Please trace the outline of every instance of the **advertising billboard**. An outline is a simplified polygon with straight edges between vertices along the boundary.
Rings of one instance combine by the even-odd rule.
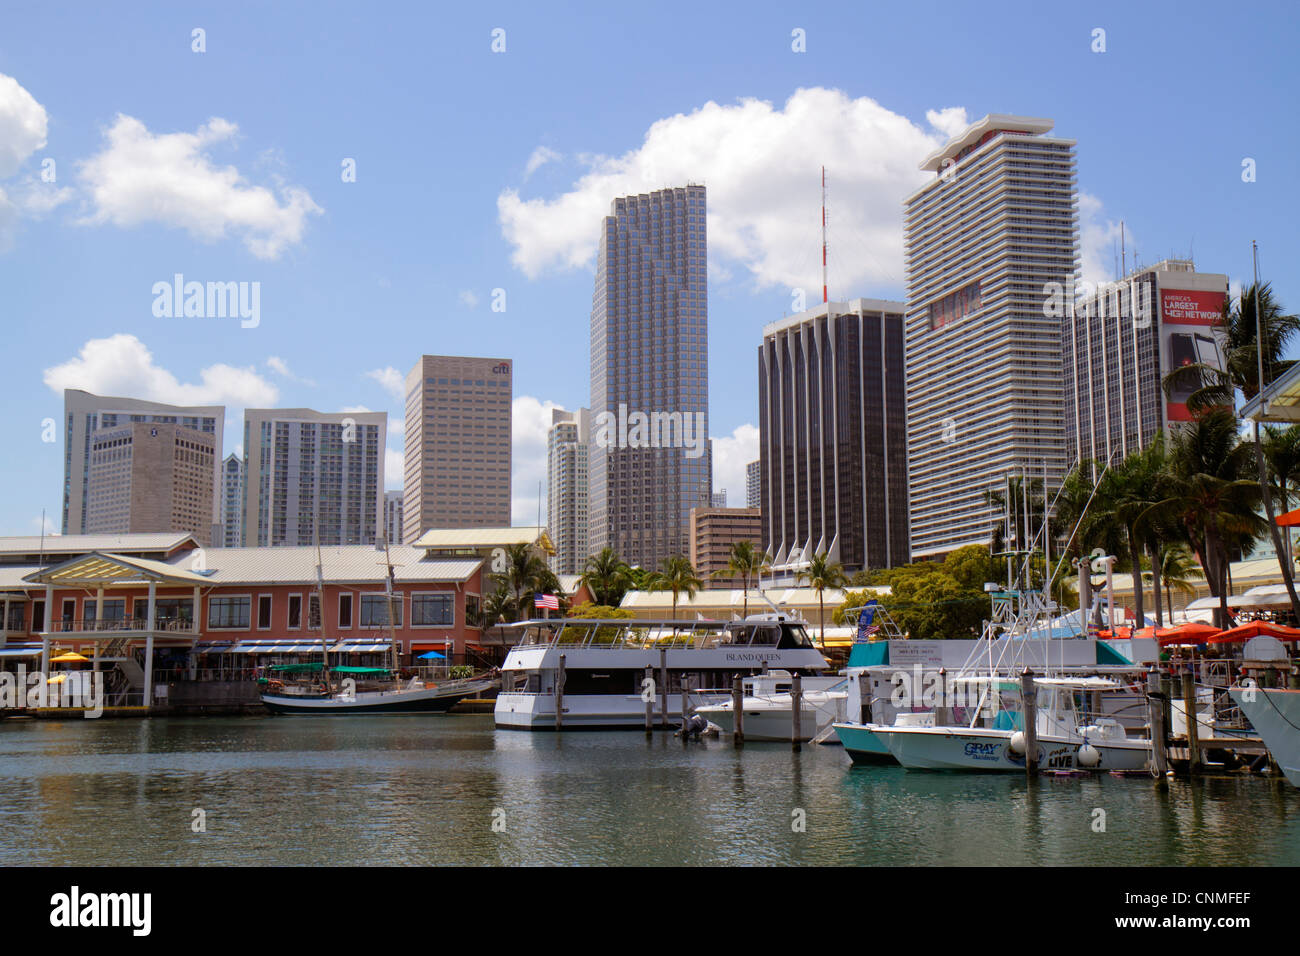
[[[1221,319],[1227,293],[1222,290],[1188,290],[1160,289],[1162,365],[1162,378],[1178,367],[1194,364],[1203,364],[1222,369],[1223,360],[1214,329]],[[1166,395],[1166,420],[1171,423],[1192,420],[1185,403],[1197,386],[1193,383]]]

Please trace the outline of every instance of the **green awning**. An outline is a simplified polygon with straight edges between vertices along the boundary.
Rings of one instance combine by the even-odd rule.
[[[880,641],[853,643],[847,664],[850,667],[881,665],[889,663],[889,641]]]
[[[374,667],[338,666],[330,669],[334,673],[361,674],[381,674],[390,672],[388,668]]]
[[[1104,640],[1098,639],[1096,643],[1096,664],[1101,665],[1124,665],[1131,666],[1134,662],[1125,657],[1113,648]]]

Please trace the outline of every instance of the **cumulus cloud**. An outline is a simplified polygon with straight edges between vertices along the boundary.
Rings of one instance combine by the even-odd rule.
[[[1079,193],[1080,249],[1081,281],[1095,285],[1116,280],[1116,253],[1120,250],[1121,234],[1120,220],[1107,218],[1104,213],[1104,205],[1098,197],[1085,192]],[[1124,226],[1124,234],[1127,247],[1130,252],[1136,247],[1137,240],[1130,226]]]
[[[279,374],[290,381],[308,386],[314,387],[317,384],[312,379],[299,376],[291,371],[286,361],[277,356],[271,356],[266,361],[266,365]]]
[[[542,523],[546,522],[547,464],[547,435],[551,425],[552,409],[563,408],[552,401],[543,401],[531,396],[524,395],[514,398],[512,405],[512,498],[511,507],[512,523],[516,525],[531,525],[537,522],[539,503],[538,488],[541,481],[541,507]]]
[[[198,383],[183,383],[170,371],[156,364],[152,353],[138,338],[129,334],[117,334],[106,338],[88,340],[81,348],[78,356],[46,369],[43,374],[43,382],[59,396],[67,387],[104,395],[115,395],[182,405],[224,405],[241,408],[274,406],[279,396],[278,389],[252,367],[241,368],[219,363],[200,369]]]
[[[729,507],[741,507],[746,504],[747,482],[747,464],[759,458],[759,429],[755,425],[747,423],[735,428],[730,436],[713,437],[713,483],[715,491],[727,490]]]
[[[543,145],[539,145],[531,154],[526,164],[524,178],[528,178],[539,168],[549,162],[557,161],[562,158],[561,154]]]
[[[970,125],[965,108],[961,107],[950,107],[939,110],[927,110],[926,115],[927,122],[947,139],[952,139],[961,133]]]
[[[458,296],[459,302],[469,308],[473,308],[477,306],[479,299],[477,295],[471,290],[462,290]]]
[[[237,125],[222,118],[212,118],[193,133],[154,134],[139,120],[121,113],[106,132],[103,151],[78,164],[81,182],[87,191],[93,210],[80,221],[91,225],[110,224],[125,228],[151,222],[182,229],[202,241],[218,241],[232,234],[240,237],[254,257],[276,259],[287,247],[301,242],[308,216],[323,212],[304,188],[280,184],[276,193],[264,186],[250,184],[234,166],[215,166],[208,153],[215,147],[232,144],[238,131]]]
[[[0,177],[13,176],[33,153],[46,145],[48,124],[46,111],[36,99],[11,76],[0,74]]]
[[[405,376],[394,367],[389,366],[379,369],[368,370],[364,376],[377,382],[395,400],[404,407],[405,399]]]
[[[385,490],[402,490],[404,483],[404,450],[385,447]]]
[[[837,261],[834,283],[840,295],[869,294],[871,284],[903,282],[902,200],[926,180],[917,163],[949,138],[945,133],[926,130],[866,97],[852,98],[837,89],[798,89],[782,106],[751,98],[727,106],[709,102],[692,112],[658,120],[648,130],[641,145],[621,156],[581,156],[588,170],[567,192],[548,198],[523,198],[515,188],[498,195],[498,215],[502,233],[512,247],[512,262],[531,278],[553,270],[588,268],[593,264],[601,220],[615,197],[698,181],[708,185],[708,240],[710,257],[726,260],[749,272],[759,287],[775,285],[809,288],[820,287],[820,164],[827,162],[830,235]],[[930,121],[952,129],[961,110],[955,107],[935,112]]]

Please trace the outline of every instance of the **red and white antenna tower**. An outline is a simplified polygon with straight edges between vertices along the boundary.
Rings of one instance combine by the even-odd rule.
[[[822,170],[822,218],[823,286],[823,303],[828,304],[827,267],[827,249],[826,226],[826,191],[825,168],[823,165]]]

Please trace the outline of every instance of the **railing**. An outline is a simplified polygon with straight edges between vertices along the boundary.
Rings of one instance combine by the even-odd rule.
[[[675,624],[631,620],[615,623],[606,621],[595,623],[578,619],[557,619],[554,624],[539,623],[526,625],[522,639],[515,647],[567,647],[601,649],[708,649],[720,646],[737,647],[776,648],[780,638],[779,625],[775,622],[765,625],[750,625],[747,630],[739,630],[722,622],[698,622],[682,621]]]
[[[147,618],[101,619],[89,619],[65,619],[52,622],[50,630],[43,633],[94,633],[124,631],[147,631]],[[198,635],[198,629],[193,621],[181,619],[155,620],[153,631],[157,631]]]

